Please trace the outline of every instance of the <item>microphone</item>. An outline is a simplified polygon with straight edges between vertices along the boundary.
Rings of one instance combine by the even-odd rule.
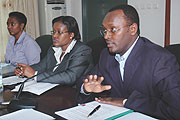
[[[50,68],[43,71],[33,76],[28,78],[24,81],[22,82],[17,93],[17,94],[13,100],[12,99],[8,106],[8,110],[11,111],[13,111],[23,109],[29,109],[36,108],[38,104],[37,103],[36,99],[29,98],[19,99],[20,96],[23,90],[24,86],[25,83],[31,79],[41,74],[50,70],[51,70],[57,66],[58,66],[62,63],[60,63],[52,67],[50,67]],[[74,58],[82,56],[86,56],[89,55],[89,52],[85,52],[79,55],[74,56],[66,61],[64,62],[67,62],[74,59]]]
[[[37,76],[42,73],[44,72],[42,72],[40,73],[35,75],[26,79],[26,80],[22,82],[17,93],[17,94],[13,100],[12,99],[8,106],[8,110],[11,111],[13,111],[23,109],[29,109],[36,108],[37,106],[37,102],[35,98],[34,99],[30,98],[27,98],[19,99],[20,94],[21,94],[24,87],[25,82],[26,82],[31,79]]]

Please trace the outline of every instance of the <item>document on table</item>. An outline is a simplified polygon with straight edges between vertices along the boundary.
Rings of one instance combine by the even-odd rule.
[[[131,111],[132,113],[132,110],[126,108],[120,107],[115,106],[106,104],[102,104],[95,101],[91,102],[90,102],[84,105],[80,105],[72,108],[60,111],[55,112],[55,114],[56,114],[69,120],[99,120],[104,119],[111,120],[110,118],[124,113],[127,112]],[[87,117],[90,112],[97,106],[100,105],[102,106],[92,115],[93,116]]]
[[[2,67],[5,67],[11,65],[10,63],[4,63],[2,62],[0,63]]]
[[[31,109],[21,109],[23,110],[19,110],[15,112],[14,112],[1,116],[0,115],[0,120],[54,120],[56,119],[48,115],[38,111]]]
[[[2,74],[13,73],[15,68],[15,66],[14,66],[9,63],[0,63],[2,67]]]
[[[29,81],[25,82],[24,86],[23,91],[25,91],[33,93],[37,95],[40,95],[48,90],[49,90],[58,85],[60,84],[53,84],[49,83],[37,82],[31,79]],[[3,78],[3,84],[6,85],[11,85],[19,83],[24,81],[28,78],[20,78],[16,76],[10,76],[12,77]],[[17,86],[16,85],[15,89],[11,90],[15,92],[16,92],[18,91],[21,84]]]
[[[49,83],[37,82],[33,80],[30,81],[26,82],[25,82],[23,91],[25,91],[33,93],[37,95],[40,95],[45,92],[53,88],[58,85],[60,84],[53,84]],[[17,86],[16,85],[15,89],[14,89],[11,91],[17,92],[18,91],[21,84]]]
[[[16,84],[22,82],[28,78],[20,78],[17,76],[13,76],[9,77],[3,78],[3,84],[6,85],[11,85]]]
[[[116,119],[117,120],[133,120],[131,119],[136,120],[158,120],[158,119],[153,118],[149,116],[145,115],[141,113],[136,112],[132,112],[134,113],[131,113]]]

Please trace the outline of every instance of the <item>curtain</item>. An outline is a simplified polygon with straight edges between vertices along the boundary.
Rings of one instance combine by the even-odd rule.
[[[35,39],[35,38],[39,37],[39,26],[38,9],[38,1],[36,0],[0,0],[0,58],[1,62],[4,62],[4,57],[6,49],[6,44],[7,46],[8,39],[10,36],[7,29],[7,24],[8,14],[13,11],[17,11],[21,12],[25,14],[27,18],[27,24],[25,30],[31,37]]]
[[[6,46],[8,41],[8,37],[10,37],[10,36],[7,29],[7,26],[6,22],[7,24],[8,13],[12,11],[11,2],[11,0],[0,0],[0,59],[2,63],[4,60],[4,55],[6,50]]]

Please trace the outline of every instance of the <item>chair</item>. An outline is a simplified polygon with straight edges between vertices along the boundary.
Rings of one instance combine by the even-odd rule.
[[[165,48],[173,54],[175,55],[177,60],[180,66],[180,44],[174,44],[172,45],[166,46]]]
[[[102,49],[106,47],[106,43],[103,37],[98,37],[92,40],[87,42],[86,44],[90,47],[92,48],[92,53],[94,64],[97,64],[99,60],[100,52],[101,54]]]
[[[43,36],[39,36],[39,37],[35,39],[39,46],[40,46],[41,50],[40,59],[42,60],[46,55],[49,48],[53,43],[52,40],[52,36],[50,35],[41,35]]]

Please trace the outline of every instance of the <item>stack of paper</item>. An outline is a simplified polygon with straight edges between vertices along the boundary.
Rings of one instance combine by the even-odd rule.
[[[107,119],[111,120],[111,117],[115,117],[116,115],[123,114],[125,112],[131,112],[133,111],[122,107],[119,107],[106,104],[102,104],[95,101],[88,103],[84,105],[79,105],[79,106],[64,110],[56,112],[54,113],[65,118],[69,120],[102,120]],[[96,106],[100,105],[101,105],[101,106],[98,111],[95,112],[92,116],[88,117],[88,115]]]
[[[31,109],[24,109],[11,113],[7,114],[0,117],[0,120],[54,120],[54,118],[48,115],[38,111]]]
[[[37,82],[36,81],[31,79],[32,80],[30,80],[26,82],[25,82],[23,91],[25,91],[33,93],[37,95],[40,95],[45,92],[55,87],[56,86],[60,84],[53,84],[49,83]],[[12,77],[3,78],[3,84],[6,85],[10,85],[20,83],[18,82],[22,82],[27,79],[24,78],[20,78],[16,76],[12,76]],[[15,87],[16,88],[11,91],[17,92],[19,89],[20,85],[19,85]]]
[[[54,113],[69,120],[115,120],[113,119],[120,120],[157,120],[153,118],[143,114],[135,112],[132,112],[134,111],[123,107],[119,107],[111,105],[99,103],[95,101],[94,101],[83,105],[81,105],[68,109],[56,112]],[[92,114],[89,118],[88,115],[92,110],[98,106],[98,105],[102,105],[101,106],[94,114]]]

